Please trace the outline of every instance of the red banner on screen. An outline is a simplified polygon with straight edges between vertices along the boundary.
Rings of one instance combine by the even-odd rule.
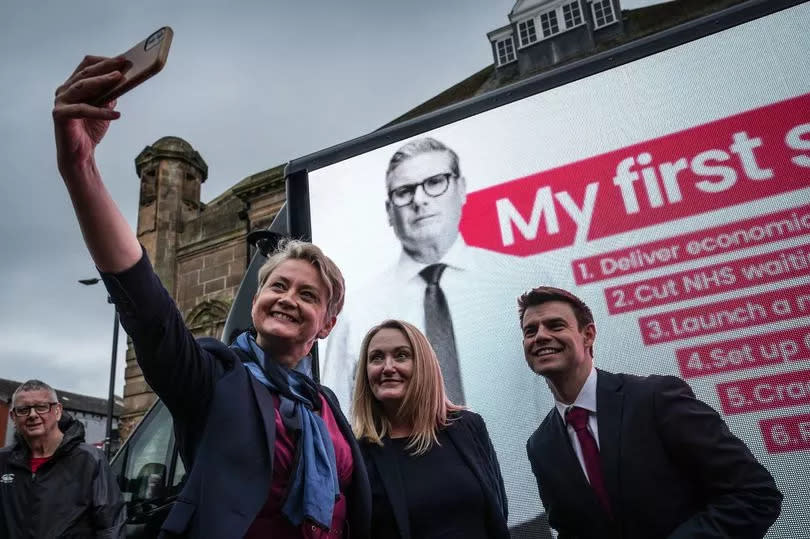
[[[756,378],[728,382],[717,385],[718,396],[725,415],[752,412],[762,410],[810,404],[810,370],[803,370]]]
[[[690,378],[731,371],[742,370],[783,363],[787,361],[798,361],[810,359],[810,325],[797,328],[759,335],[748,336],[741,338],[679,349],[674,352],[683,378]]]
[[[805,284],[771,292],[767,292],[673,311],[660,313],[639,318],[638,322],[641,330],[643,342],[648,345],[689,338],[803,317],[810,315],[810,285]]]
[[[573,260],[571,264],[576,283],[580,285],[715,255],[732,252],[804,235],[810,234],[810,205],[803,205],[786,210],[771,213],[714,227],[587,257]]]
[[[662,276],[607,288],[604,291],[610,313],[615,314],[707,296],[744,288],[810,275],[810,246],[799,246],[714,265],[706,266]]]
[[[460,227],[463,237],[468,244],[503,253],[527,256],[629,231],[810,186],[810,93],[557,168],[507,182],[468,195]]]
[[[769,453],[778,453],[810,449],[810,414],[802,414],[793,416],[765,419],[759,422],[765,445]]]

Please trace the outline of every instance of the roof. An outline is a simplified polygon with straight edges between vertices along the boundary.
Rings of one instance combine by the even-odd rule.
[[[55,388],[60,402],[65,410],[75,412],[84,412],[102,416],[107,414],[108,399],[98,398],[65,391]],[[23,382],[4,379],[0,379],[0,401],[10,403],[11,397],[13,393]],[[122,397],[115,396],[115,402],[113,416],[118,418],[124,410]]]
[[[517,0],[510,11],[509,16],[510,20],[519,17],[527,12],[543,6],[549,4],[552,0]]]
[[[164,136],[155,142],[152,146],[159,149],[179,151],[189,153],[194,152],[193,147],[186,141],[180,137],[172,136]]]
[[[723,9],[732,5],[741,3],[747,0],[675,0],[631,10],[622,10],[622,16],[628,31],[625,36],[612,40],[596,50],[588,52],[585,56],[589,56],[604,49],[611,48]],[[574,57],[565,62],[511,77],[499,76],[492,64],[391,121],[382,127],[386,127],[409,120],[485,93],[490,91],[559,67],[565,63],[581,60],[581,57]],[[514,5],[520,9],[538,7],[542,2],[518,2]]]

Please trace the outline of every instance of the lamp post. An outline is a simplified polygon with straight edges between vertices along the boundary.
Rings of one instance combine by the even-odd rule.
[[[108,400],[105,445],[105,454],[108,461],[110,457],[112,441],[111,439],[112,423],[114,408],[114,391],[117,355],[119,320],[118,310],[114,308],[114,323],[112,345]],[[87,286],[91,286],[96,284],[100,281],[99,277],[98,278],[84,279],[78,281],[79,283]],[[107,302],[112,305],[112,300],[108,295]]]

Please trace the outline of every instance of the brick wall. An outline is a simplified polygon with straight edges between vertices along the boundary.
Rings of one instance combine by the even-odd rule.
[[[206,205],[199,202],[200,186],[207,174],[207,166],[199,155],[184,141],[175,137],[165,137],[143,150],[136,160],[136,170],[141,180],[141,198],[139,208],[138,237],[148,252],[156,271],[174,299],[189,328],[195,336],[220,337],[231,305],[249,263],[249,253],[246,238],[249,231],[268,227],[285,201],[283,165],[250,176]],[[129,342],[126,364],[124,398],[126,411],[120,420],[121,437],[125,439],[156,399],[138,367],[132,347]]]

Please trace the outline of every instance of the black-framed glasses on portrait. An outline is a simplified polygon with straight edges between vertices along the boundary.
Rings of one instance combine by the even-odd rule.
[[[451,178],[455,178],[455,175],[451,173],[444,173],[432,176],[418,183],[403,185],[389,191],[388,196],[392,204],[397,207],[403,207],[412,203],[415,195],[416,189],[421,186],[426,195],[434,198],[440,196],[446,192]]]
[[[30,406],[21,406],[13,407],[12,410],[13,414],[17,417],[28,417],[33,409],[37,414],[42,415],[49,413],[51,411],[52,407],[59,404],[58,402],[50,402],[48,403],[43,403],[37,404]]]

